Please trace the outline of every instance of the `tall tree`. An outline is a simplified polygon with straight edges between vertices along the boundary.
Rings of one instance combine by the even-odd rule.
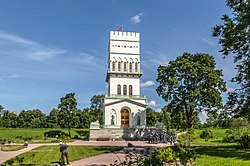
[[[1,104],[0,107],[0,127],[2,127],[2,112],[4,109],[4,108]]]
[[[77,101],[74,95],[76,94],[74,93],[69,93],[65,95],[67,96],[61,98],[60,101],[61,102],[58,106],[59,112],[59,122],[61,127],[65,127],[67,128],[69,133],[69,137],[71,137],[71,135],[70,130],[73,123],[73,121],[72,121],[74,117],[75,113],[77,109]]]
[[[46,127],[46,120],[47,120],[46,116],[42,111],[38,109],[33,109],[35,110],[30,110],[24,111],[26,110],[21,111],[19,115],[18,116],[18,125],[19,127],[28,128],[42,128]]]
[[[223,15],[222,19],[223,23],[220,25],[216,25],[213,29],[213,33],[212,35],[216,37],[219,36],[219,43],[222,47],[221,51],[224,57],[232,54],[234,58],[234,62],[236,63],[237,75],[231,81],[235,82],[241,86],[236,91],[238,95],[236,96],[240,102],[243,104],[238,106],[244,109],[241,111],[245,112],[245,116],[250,114],[250,0],[226,0],[226,4],[232,11],[232,15]],[[250,121],[250,116],[248,118]]]
[[[148,126],[155,126],[155,125],[158,120],[159,115],[158,117],[159,113],[160,112],[155,112],[154,110],[150,108],[146,108],[146,121]]]
[[[100,124],[103,124],[103,107],[105,95],[101,94],[103,95],[95,95],[91,98],[90,102],[91,100],[91,110],[92,108],[91,114],[93,118],[93,122],[94,121],[98,120]]]
[[[157,87],[157,91],[158,95],[162,97],[165,101],[181,107],[185,114],[186,118],[187,128],[193,128],[193,123],[198,113],[202,110],[210,110],[213,108],[222,107],[222,101],[221,92],[226,91],[226,85],[225,81],[221,78],[223,75],[221,70],[215,70],[216,63],[213,57],[207,54],[203,54],[199,53],[195,54],[184,53],[183,56],[178,56],[175,61],[170,61],[168,66],[158,66],[158,73],[157,82],[159,82],[159,86]]]

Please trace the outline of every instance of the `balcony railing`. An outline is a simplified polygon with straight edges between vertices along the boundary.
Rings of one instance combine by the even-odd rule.
[[[142,70],[129,69],[123,70],[125,69],[117,69],[119,68],[112,69],[108,68],[108,73],[119,73],[134,74],[142,74],[143,73]]]
[[[121,95],[111,94],[107,94],[106,93],[105,98],[112,98],[127,99],[127,98],[130,99],[146,99],[146,96],[134,95]]]

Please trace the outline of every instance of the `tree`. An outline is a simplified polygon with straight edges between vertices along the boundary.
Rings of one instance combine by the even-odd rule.
[[[59,116],[59,110],[54,108],[53,108],[49,114],[48,117],[48,126],[51,128],[58,128],[59,126],[59,122],[58,118]]]
[[[155,125],[158,120],[157,116],[159,115],[156,115],[160,113],[154,111],[154,110],[150,108],[146,108],[146,121],[148,126],[155,126]]]
[[[0,107],[0,127],[2,127],[2,112],[4,109],[4,108],[1,104]]]
[[[207,54],[203,54],[199,53],[195,54],[184,53],[182,56],[177,57],[175,61],[170,61],[168,66],[158,66],[158,73],[157,82],[159,82],[159,85],[156,90],[159,96],[161,96],[165,101],[177,106],[183,110],[185,114],[186,118],[187,127],[192,128],[196,116],[203,110],[208,111],[213,109],[222,107],[222,101],[221,92],[226,91],[226,85],[225,81],[221,78],[223,75],[221,70],[215,70],[216,63],[213,57]]]
[[[37,109],[32,109],[34,110],[30,110],[24,111],[26,110],[21,111],[19,115],[18,116],[18,126],[22,128],[42,128],[46,127],[46,120],[47,120],[46,116],[41,110]]]
[[[67,96],[61,98],[60,101],[61,102],[58,106],[59,112],[59,123],[61,127],[65,127],[67,128],[69,133],[69,137],[71,137],[71,135],[70,130],[73,122],[73,118],[77,109],[77,100],[75,98],[75,93],[69,93],[65,95]]]
[[[103,124],[103,107],[105,95],[101,94],[103,95],[95,95],[91,98],[90,102],[91,100],[91,109],[94,111],[91,111],[92,117],[93,117],[93,121],[94,121],[98,120],[100,124]]]
[[[241,105],[237,105],[241,108],[245,115],[250,115],[250,0],[227,0],[226,4],[232,11],[232,15],[225,15],[220,19],[224,22],[220,25],[216,25],[213,29],[213,36],[218,37],[219,35],[219,44],[223,47],[220,51],[224,57],[228,56],[231,53],[234,57],[234,62],[236,63],[237,75],[231,81],[235,82],[240,85],[240,88],[236,90],[238,100],[240,101]],[[250,116],[248,116],[249,121],[250,120]]]

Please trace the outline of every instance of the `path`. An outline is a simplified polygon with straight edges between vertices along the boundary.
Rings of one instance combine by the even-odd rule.
[[[167,145],[165,144],[148,144],[147,142],[143,141],[85,141],[77,140],[71,143],[68,143],[68,145],[81,146],[120,146],[127,147],[128,143],[129,142],[133,144],[134,146],[139,147],[151,146],[152,147],[162,147]],[[95,156],[80,160],[71,163],[71,166],[91,165],[96,164],[98,164],[94,166],[98,166],[105,163],[111,163],[120,158],[124,158],[125,154],[123,149],[122,151]],[[29,144],[28,147],[17,151],[9,151],[11,152],[0,151],[0,164],[1,164],[10,159],[21,154],[43,145],[58,145],[58,143],[52,143],[48,144]]]

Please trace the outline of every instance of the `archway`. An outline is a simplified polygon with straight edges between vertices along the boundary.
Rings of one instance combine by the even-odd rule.
[[[121,111],[121,124],[122,128],[126,128],[129,127],[129,116],[130,118],[129,114],[129,110],[127,108],[123,108]]]

